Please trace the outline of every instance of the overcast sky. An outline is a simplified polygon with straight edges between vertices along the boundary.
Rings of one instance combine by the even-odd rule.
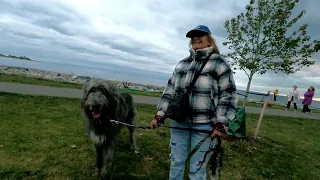
[[[172,1],[162,0],[77,0],[70,1],[66,0],[0,0],[0,53],[10,53],[16,55],[24,55],[34,59],[46,61],[62,61],[70,63],[87,62],[93,63],[97,61],[171,74],[177,62],[188,55],[188,40],[185,36],[186,32],[199,24],[207,25],[216,39],[221,52],[225,53],[229,51],[222,44],[226,39],[227,33],[224,27],[225,21],[245,11],[245,6],[250,0],[176,0]],[[262,91],[272,90],[278,88],[281,94],[286,94],[295,83],[303,93],[308,86],[312,85],[320,89],[320,55],[316,54],[313,58],[317,61],[317,65],[304,69],[300,72],[289,76],[285,75],[269,73],[262,76],[255,75],[251,90]],[[309,32],[312,39],[320,39],[320,26],[318,8],[320,4],[320,0],[301,0],[296,10],[297,12],[303,9],[308,10],[306,15],[300,23],[310,23]],[[235,78],[239,89],[246,88],[247,78],[243,72],[236,72]],[[316,97],[320,97],[320,93],[316,93]]]

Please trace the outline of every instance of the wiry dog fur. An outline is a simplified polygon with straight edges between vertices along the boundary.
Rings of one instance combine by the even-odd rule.
[[[82,111],[85,118],[88,134],[94,144],[96,152],[96,161],[99,175],[106,175],[108,171],[112,167],[112,163],[117,142],[118,135],[121,129],[121,125],[117,125],[114,123],[110,123],[110,119],[123,122],[130,124],[135,124],[135,109],[133,99],[131,95],[127,93],[117,93],[116,89],[110,82],[103,80],[91,80],[83,85],[83,96],[81,102]],[[129,131],[131,149],[137,150],[135,136],[135,129],[131,127],[128,127]]]

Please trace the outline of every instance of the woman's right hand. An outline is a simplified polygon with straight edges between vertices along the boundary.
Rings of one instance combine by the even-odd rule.
[[[163,123],[164,122],[164,118],[160,117],[162,116],[155,115],[154,119],[151,121],[150,126],[151,129],[154,129],[160,126],[162,122]]]
[[[153,119],[150,124],[150,128],[153,129],[154,129],[160,126],[160,122],[159,124],[157,119]]]

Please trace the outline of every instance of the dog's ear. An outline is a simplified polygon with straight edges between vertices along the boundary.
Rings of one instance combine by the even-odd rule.
[[[83,96],[81,97],[85,97],[88,90],[89,84],[88,80],[87,82],[85,82],[82,86],[82,92]]]
[[[90,81],[86,81],[82,86],[82,96],[81,103],[83,104],[88,95],[88,94],[90,90],[93,86],[93,85],[92,81],[88,80]]]
[[[80,100],[81,108],[84,108],[85,98],[86,100],[87,86],[88,86],[87,82],[86,82],[82,84],[82,90],[81,88],[82,94],[82,96]]]
[[[108,93],[105,95],[114,96],[116,95],[116,89],[114,85],[109,82],[105,80],[101,80],[100,83],[101,84],[103,89],[105,93]]]
[[[111,83],[105,80],[101,80],[100,83],[101,84],[103,89],[102,90],[106,97],[108,97],[108,98],[110,102],[111,105],[112,103],[112,106],[117,106],[118,102],[117,91],[116,87]]]

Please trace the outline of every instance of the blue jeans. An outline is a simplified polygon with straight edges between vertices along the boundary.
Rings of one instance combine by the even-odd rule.
[[[171,163],[169,179],[172,180],[183,180],[183,178],[185,167],[185,163],[189,153],[189,148],[193,149],[204,137],[208,136],[208,134],[196,132],[185,131],[183,130],[171,129],[171,137],[170,141],[171,153]],[[196,153],[191,157],[190,162],[190,168],[189,172],[194,172],[198,170],[200,166],[198,166],[199,161],[203,160],[205,153],[209,148],[210,144],[210,138],[208,138],[200,147]],[[211,123],[202,124],[180,123],[170,119],[171,126],[187,128],[191,128],[205,130],[209,130],[213,127]],[[209,159],[207,155],[207,158],[205,162],[197,173],[193,174],[189,174],[190,180],[206,180],[206,167]]]

